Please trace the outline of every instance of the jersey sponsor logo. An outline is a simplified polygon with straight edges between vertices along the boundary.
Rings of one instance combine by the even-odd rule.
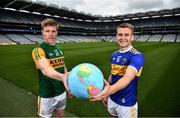
[[[128,66],[127,65],[123,65],[111,64],[111,73],[114,75],[119,75],[123,76],[125,73]],[[136,75],[136,76],[140,77],[140,76],[142,72],[142,66],[139,71]]]
[[[111,73],[114,75],[124,75],[126,71],[127,67],[126,65],[122,66],[120,65],[112,64],[111,67]]]
[[[64,65],[64,57],[58,57],[60,58],[49,59],[49,62],[52,67],[55,68],[63,67]]]

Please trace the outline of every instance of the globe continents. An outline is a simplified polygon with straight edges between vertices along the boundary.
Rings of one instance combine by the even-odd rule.
[[[75,97],[82,99],[88,99],[98,94],[102,91],[104,84],[103,80],[104,78],[102,73],[100,69],[98,69],[95,65],[88,63],[83,63],[74,67],[70,72],[68,78],[68,85],[70,90]]]

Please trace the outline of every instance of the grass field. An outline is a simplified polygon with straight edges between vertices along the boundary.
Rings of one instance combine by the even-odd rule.
[[[180,116],[180,104],[179,100],[180,96],[180,86],[179,88],[180,80],[180,43],[156,43],[138,42],[134,43],[134,47],[141,51],[145,56],[145,64],[142,75],[139,81],[138,90],[139,116],[148,117]],[[19,45],[15,46],[0,46],[0,93],[1,94],[0,101],[0,116],[36,116],[36,99],[38,87],[38,77],[31,56],[31,52],[33,48],[38,45]],[[70,70],[78,64],[86,62],[94,64],[98,66],[102,71],[105,77],[107,78],[109,74],[110,68],[110,57],[112,52],[118,50],[116,43],[110,43],[105,42],[101,43],[73,43],[61,44],[64,50],[66,66]],[[71,99],[68,99],[67,114],[73,113],[74,114],[81,117],[89,116],[93,117],[94,116],[108,116],[106,109],[100,102],[91,102],[83,100],[79,100],[75,98]],[[21,113],[22,110],[27,112]],[[30,91],[33,94],[29,94]]]

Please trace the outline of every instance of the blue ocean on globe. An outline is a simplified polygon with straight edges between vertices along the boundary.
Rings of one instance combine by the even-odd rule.
[[[68,85],[70,90],[75,97],[82,99],[87,99],[91,98],[91,97],[99,94],[102,90],[104,85],[104,81],[103,80],[104,78],[102,73],[100,69],[94,65],[89,63],[83,63],[74,67],[70,72],[68,78]]]

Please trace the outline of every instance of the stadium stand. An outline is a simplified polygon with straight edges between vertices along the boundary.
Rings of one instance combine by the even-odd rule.
[[[23,35],[27,40],[28,38],[31,42],[38,43],[42,43],[43,41],[44,40],[36,35],[29,34],[25,34]]]
[[[160,42],[161,38],[162,40],[163,35],[161,34],[154,34],[156,35],[152,35],[148,41],[149,42]]]
[[[137,39],[141,36],[136,34],[134,36],[134,41],[139,40]]]
[[[180,34],[178,34],[177,37],[176,42],[180,42]]]
[[[165,9],[157,11],[140,12],[140,13],[120,15],[107,17],[97,16],[75,11],[77,10],[69,10],[68,8],[64,7],[59,8],[57,5],[52,4],[48,5],[44,2],[40,1],[34,2],[30,0],[4,0],[0,2],[0,44],[33,44],[42,42],[42,36],[40,36],[41,29],[40,26],[40,22],[44,19],[48,17],[53,18],[59,22],[61,26],[60,31],[58,38],[58,42],[87,42],[91,41],[95,42],[100,41],[111,41],[109,42],[115,41],[115,34],[117,25],[124,22],[128,22],[134,25],[135,27],[134,41],[143,41],[154,42],[152,41],[159,42],[159,41],[166,42],[179,42],[180,28],[180,8],[169,9]]]
[[[33,44],[33,42],[32,42],[26,38],[21,35],[13,34],[6,34],[6,38],[7,37],[18,44]]]
[[[176,36],[175,34],[167,34],[165,35],[164,35],[161,41],[162,42],[175,42]]]
[[[146,41],[152,36],[150,35],[143,35],[139,37],[136,41]]]
[[[0,44],[4,45],[13,44],[17,44],[15,43],[2,34],[0,34]]]

